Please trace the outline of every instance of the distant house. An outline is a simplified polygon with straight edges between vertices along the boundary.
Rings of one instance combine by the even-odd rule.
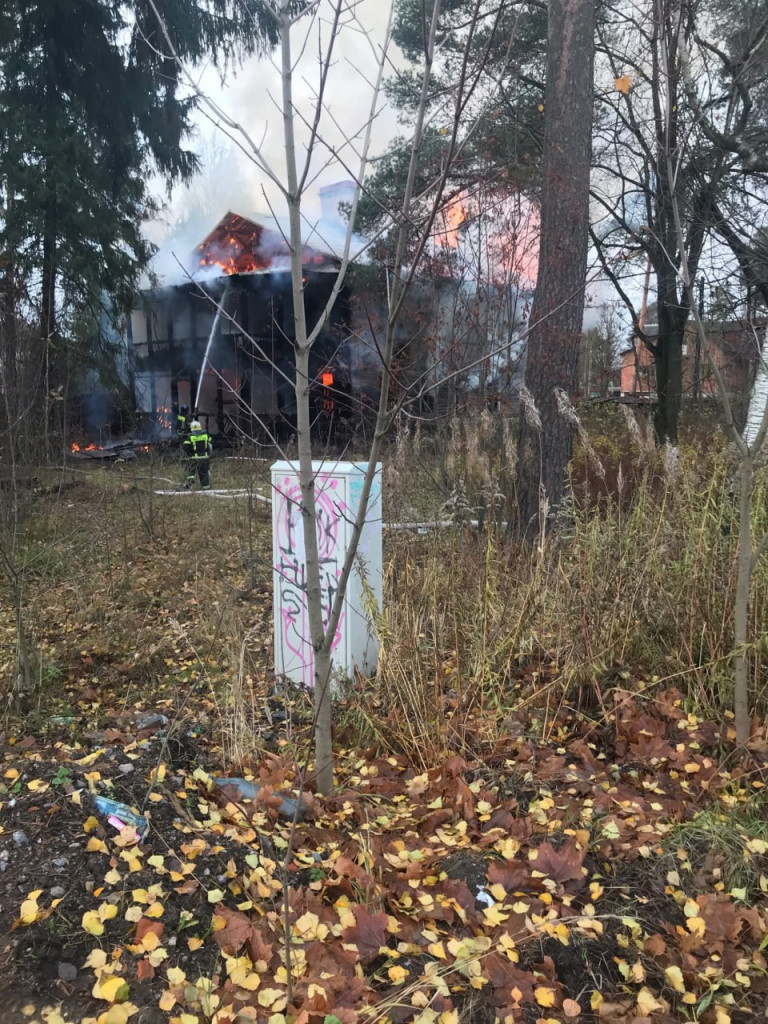
[[[695,324],[689,324],[686,329],[682,355],[683,394],[688,397],[702,396],[712,397],[717,395],[717,383],[709,361],[710,357],[719,369],[728,394],[747,395],[752,387],[759,359],[759,333],[766,325],[744,320],[710,322],[704,324],[707,340],[707,353],[699,343]],[[640,338],[635,338],[620,354],[620,392],[622,397],[653,398],[656,393],[655,365],[652,353]],[[644,331],[652,341],[657,337],[658,324],[647,324]]]

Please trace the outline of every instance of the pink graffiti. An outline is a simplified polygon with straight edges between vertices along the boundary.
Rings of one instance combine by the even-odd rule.
[[[306,571],[300,486],[295,478],[286,476],[274,494],[277,505],[275,519],[277,558],[276,570],[279,576],[279,611],[284,647],[295,655],[300,665],[302,684],[311,688],[314,684],[314,654],[311,641],[306,599]],[[327,628],[341,570],[344,552],[339,550],[340,518],[348,509],[335,492],[340,482],[328,476],[317,476],[315,483],[316,490],[317,530],[323,609],[323,625]],[[342,612],[331,648],[333,654],[341,641],[344,616]]]

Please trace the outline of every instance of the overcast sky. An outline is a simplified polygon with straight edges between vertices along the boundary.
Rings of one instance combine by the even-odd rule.
[[[272,203],[277,214],[286,212],[279,191],[256,165],[242,155],[204,115],[196,114],[197,133],[191,144],[203,161],[203,171],[188,189],[176,189],[162,219],[147,226],[147,235],[159,243],[190,208],[201,208],[215,222],[229,209],[245,214],[266,211]],[[356,20],[348,15],[336,40],[321,129],[323,140],[355,167],[360,163],[344,142],[345,137],[361,133],[370,113],[377,57],[385,36],[389,4],[383,0],[359,0],[355,5]],[[278,50],[269,57],[250,60],[222,84],[215,69],[197,69],[193,74],[206,93],[260,145],[263,156],[278,177],[285,182],[285,163]],[[296,128],[299,154],[302,164],[309,132],[298,120],[312,118],[320,65],[317,47],[328,45],[330,0],[321,0],[319,17],[297,25],[291,38],[295,56],[294,102],[299,114]],[[351,176],[325,145],[319,147],[315,158],[304,206],[309,217],[318,214],[317,188]],[[398,130],[397,117],[382,95],[374,127],[372,153],[381,153]],[[397,51],[391,50],[390,59],[397,60]]]

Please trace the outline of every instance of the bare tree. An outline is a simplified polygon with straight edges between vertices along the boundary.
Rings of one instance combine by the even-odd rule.
[[[654,425],[658,443],[675,443],[683,393],[683,349],[686,327],[697,300],[682,286],[679,270],[684,261],[693,280],[716,239],[738,234],[738,225],[744,222],[744,207],[766,165],[756,157],[765,143],[764,116],[758,99],[766,71],[756,68],[755,55],[763,44],[765,13],[763,0],[749,0],[724,17],[722,0],[690,5],[680,0],[623,0],[608,5],[598,30],[598,98],[592,192],[596,215],[591,235],[604,271],[614,285],[630,313],[635,334],[653,356],[657,399]],[[655,332],[647,331],[635,297],[646,265],[653,271],[658,312]],[[665,165],[665,144],[675,155],[675,194],[682,233],[678,233]],[[734,157],[739,146],[750,148],[750,158],[740,162]],[[747,28],[739,35],[733,25],[740,19]]]
[[[333,786],[333,759],[331,694],[332,650],[367,513],[377,463],[385,437],[401,405],[426,387],[427,376],[398,393],[394,364],[398,325],[410,287],[428,248],[448,174],[478,119],[468,126],[463,117],[477,80],[467,51],[454,89],[440,112],[449,118],[448,151],[441,173],[417,194],[417,171],[424,142],[441,0],[436,0],[424,25],[424,64],[420,100],[411,141],[406,185],[395,223],[392,263],[389,271],[386,322],[377,343],[382,370],[372,441],[357,513],[329,614],[324,615],[317,533],[318,525],[310,409],[310,352],[341,291],[350,260],[350,246],[361,184],[365,179],[373,123],[377,111],[389,43],[391,20],[382,43],[370,39],[358,20],[357,5],[349,0],[331,0],[320,61],[318,83],[312,108],[308,113],[293,95],[296,60],[295,33],[307,31],[320,16],[321,2],[314,0],[298,11],[292,0],[262,0],[276,22],[280,48],[281,108],[286,165],[284,176],[268,163],[261,147],[211,99],[198,91],[193,78],[175,52],[169,34],[163,31],[166,48],[210,118],[237,142],[280,192],[288,210],[289,229],[285,237],[290,253],[297,418],[298,469],[306,565],[306,597],[314,664],[316,785],[327,794]],[[303,284],[303,199],[314,178],[316,161],[339,163],[357,183],[340,267],[323,314],[312,324],[308,323]],[[359,131],[334,148],[324,134],[332,118],[324,97],[334,60],[334,47],[345,26],[356,29],[370,55],[374,73],[367,76],[372,98],[369,118]],[[310,136],[301,160],[296,132],[301,125]],[[161,0],[150,0],[160,25],[164,29]],[[421,214],[414,234],[414,211],[418,205]],[[473,17],[476,21],[481,4],[477,0]],[[306,45],[307,35],[297,49]]]
[[[674,141],[675,110],[672,92],[668,92],[661,100],[663,130],[659,139],[659,150],[672,221],[675,229],[678,254],[682,254],[679,263],[672,266],[693,313],[699,344],[709,360],[725,415],[727,427],[737,454],[739,503],[738,510],[737,574],[734,604],[734,709],[737,743],[746,744],[750,737],[751,725],[749,710],[749,609],[752,575],[760,557],[768,545],[768,533],[755,545],[753,541],[752,516],[755,464],[768,432],[768,393],[765,387],[768,351],[768,332],[760,346],[761,370],[758,374],[750,405],[747,428],[742,435],[736,427],[728,390],[717,359],[711,353],[702,318],[694,293],[694,282],[684,248],[684,231],[678,183],[680,167],[688,158],[684,147],[678,147]],[[660,49],[660,68],[669,77],[674,66],[680,67],[687,80],[685,84],[690,98],[695,94],[690,61],[689,39],[680,33],[664,41]],[[658,18],[662,20],[664,0],[656,0]],[[702,114],[705,133],[715,133],[714,126],[705,122]],[[726,135],[721,137],[721,147],[724,151],[728,148]],[[678,51],[673,54],[668,45],[673,40]],[[750,154],[742,152],[739,156],[747,159]]]

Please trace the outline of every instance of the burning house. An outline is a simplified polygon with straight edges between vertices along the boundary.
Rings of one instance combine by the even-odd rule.
[[[195,249],[184,278],[178,285],[146,290],[137,297],[130,321],[136,403],[147,436],[171,437],[174,411],[183,404],[196,411],[212,434],[268,440],[295,423],[293,323],[289,249],[285,230],[268,218],[248,218],[229,211]],[[352,183],[342,182],[320,190],[323,214],[303,245],[304,294],[309,330],[325,318],[310,357],[310,395],[313,423],[330,429],[341,422],[356,423],[375,405],[381,370],[380,353],[387,316],[387,272],[371,265],[354,268],[328,314],[328,304],[337,278],[346,227],[338,213],[339,202],[349,201]],[[397,326],[395,370],[401,383],[429,389],[427,405],[448,411],[457,407],[457,392],[478,387],[474,377],[490,380],[492,368],[482,369],[484,354],[514,341],[517,301],[508,285],[491,331],[489,302],[465,272],[457,277],[438,274],[414,281]],[[445,377],[452,399],[446,403],[439,382]],[[508,386],[514,374],[505,363],[504,374]],[[365,241],[355,237],[353,248],[360,250]],[[474,368],[462,376],[460,366]]]
[[[146,429],[160,436],[171,436],[173,410],[183,403],[198,410],[199,417],[211,432],[231,436],[269,436],[296,413],[293,392],[293,323],[289,248],[281,232],[229,211],[194,251],[187,278],[179,285],[143,291],[137,298],[129,325],[135,360],[134,385],[137,409]],[[349,294],[342,290],[313,347],[311,365],[313,396],[318,412],[342,408],[351,384],[343,369],[345,340],[348,336]],[[306,244],[302,251],[305,303],[310,330],[324,316],[340,264],[337,255]]]

